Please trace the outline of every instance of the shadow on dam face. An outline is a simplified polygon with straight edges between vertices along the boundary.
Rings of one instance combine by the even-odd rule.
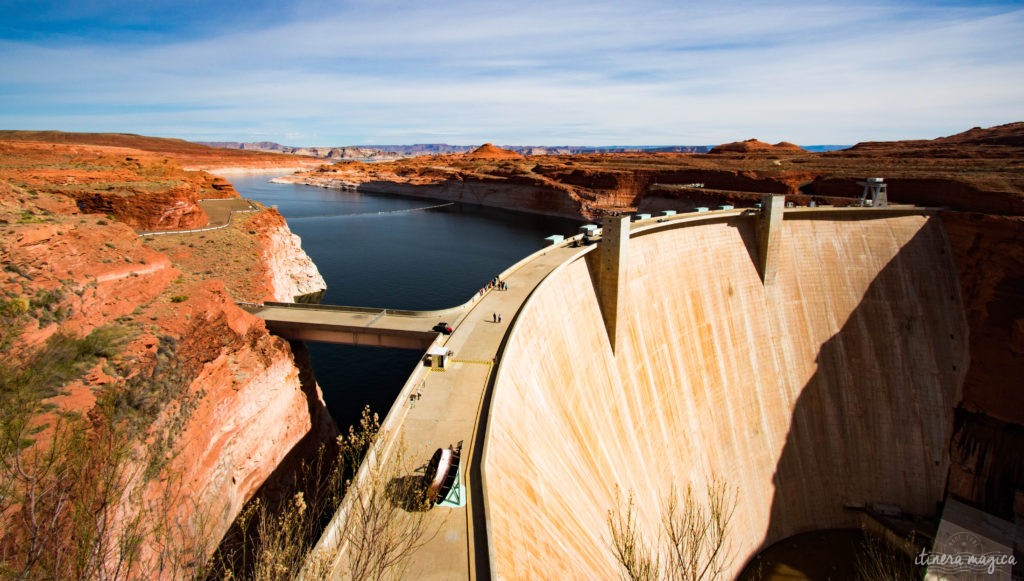
[[[957,283],[953,273],[944,233],[934,218],[922,227],[876,276],[840,330],[822,345],[815,359],[817,370],[800,392],[789,422],[789,431],[773,477],[774,492],[767,530],[759,551],[787,537],[815,530],[858,526],[858,512],[849,509],[887,503],[913,515],[936,516],[945,494],[954,411],[968,364],[966,328]],[[856,574],[852,563],[831,563],[842,573]],[[810,561],[828,558],[824,555],[802,555]],[[791,571],[800,567],[789,562]]]
[[[628,321],[620,350],[613,355],[604,329],[590,266],[584,259],[566,265],[541,284],[520,313],[508,340],[494,389],[482,468],[491,573],[500,578],[613,578],[620,573],[608,537],[608,513],[633,493],[641,534],[657,539],[666,496],[673,486],[701,494],[714,475],[736,491],[738,502],[729,532],[733,577],[762,549],[791,536],[815,530],[858,527],[861,515],[843,507],[889,503],[913,514],[934,515],[945,490],[952,420],[968,361],[966,329],[957,277],[941,222],[921,215],[857,219],[788,219],[783,222],[783,244],[774,285],[763,286],[752,258],[757,252],[752,223],[726,222],[687,227],[630,239],[623,317]]]

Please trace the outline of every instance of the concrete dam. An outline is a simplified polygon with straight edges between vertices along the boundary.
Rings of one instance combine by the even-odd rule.
[[[953,417],[969,362],[967,328],[956,270],[944,227],[934,211],[918,208],[782,208],[782,196],[767,196],[763,211],[727,210],[629,222],[628,218],[608,218],[597,246],[579,246],[571,239],[527,257],[501,274],[510,290],[482,293],[465,304],[443,311],[412,313],[369,310],[327,313],[277,314],[270,308],[261,312],[275,332],[329,334],[339,341],[375,343],[402,332],[419,341],[441,315],[455,327],[451,335],[434,334],[432,349],[455,354],[442,373],[420,366],[413,372],[381,426],[387,440],[376,457],[384,460],[404,441],[408,453],[425,461],[438,448],[464,442],[461,488],[468,498],[463,507],[433,509],[424,514],[437,533],[411,556],[418,578],[607,579],[620,577],[608,523],[609,513],[633,495],[640,530],[649,540],[659,537],[664,504],[671,491],[692,488],[699,501],[716,477],[736,494],[737,502],[728,530],[729,576],[736,576],[754,556],[780,540],[808,531],[860,527],[864,506],[895,505],[905,513],[935,517],[945,497]],[[345,561],[345,504],[320,539],[320,548],[337,547],[337,568]],[[494,312],[504,312],[507,324],[494,323]]]
[[[702,495],[714,475],[739,495],[728,535],[734,577],[756,553],[782,539],[805,531],[859,526],[857,514],[843,507],[887,503],[913,514],[934,515],[945,494],[952,419],[968,364],[968,339],[959,286],[946,235],[939,219],[926,213],[888,213],[880,209],[849,212],[786,211],[777,229],[768,281],[757,263],[766,241],[758,239],[758,221],[745,216],[634,228],[623,251],[615,320],[609,327],[599,253],[591,252],[559,266],[539,284],[521,308],[507,336],[493,386],[481,465],[490,575],[504,579],[616,578],[621,570],[611,549],[607,512],[634,494],[641,529],[649,540],[657,539],[665,500],[672,487]]]

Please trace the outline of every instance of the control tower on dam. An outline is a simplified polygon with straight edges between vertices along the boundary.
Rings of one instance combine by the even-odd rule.
[[[704,496],[708,482],[716,476],[738,495],[728,534],[734,576],[756,553],[784,538],[807,531],[860,526],[852,506],[895,505],[908,513],[934,516],[945,492],[953,418],[968,365],[967,328],[951,251],[941,221],[927,212],[813,210],[777,212],[770,235],[757,230],[765,220],[730,214],[720,219],[636,227],[609,252],[593,251],[558,266],[529,296],[505,339],[493,385],[480,468],[486,514],[487,556],[491,576],[504,579],[616,578],[620,570],[611,547],[607,513],[633,494],[639,527],[650,540],[658,537],[664,503],[673,486]]]

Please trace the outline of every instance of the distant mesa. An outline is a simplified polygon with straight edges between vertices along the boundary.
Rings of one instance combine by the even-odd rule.
[[[1024,147],[1024,122],[1015,122],[993,127],[985,128],[975,127],[967,131],[938,139],[933,141],[945,144],[992,145],[1003,146]]]
[[[776,152],[780,153],[787,152],[795,153],[806,152],[806,150],[795,144],[783,141],[773,145],[762,142],[756,139],[749,139],[741,142],[733,142],[720,145],[711,149],[709,153],[713,154],[730,153],[751,153]]]
[[[511,150],[500,148],[490,143],[486,143],[466,155],[467,159],[482,160],[505,159],[523,159],[523,156]]]

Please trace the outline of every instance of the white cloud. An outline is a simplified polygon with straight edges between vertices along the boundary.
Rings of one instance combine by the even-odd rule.
[[[323,14],[295,10],[302,18],[267,28],[157,46],[82,44],[51,47],[0,41],[0,126],[47,127],[74,130],[121,130],[199,138],[269,139],[325,145],[383,140],[525,143],[711,143],[753,137],[811,143],[941,136],[968,128],[1024,119],[1022,40],[1024,13],[979,9],[907,10],[897,5],[820,5],[808,9],[803,3],[585,3],[451,4],[439,9],[420,3],[367,3]]]

